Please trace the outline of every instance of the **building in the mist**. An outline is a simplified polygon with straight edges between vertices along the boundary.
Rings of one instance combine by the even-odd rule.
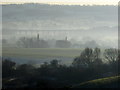
[[[67,36],[65,39],[66,40],[56,40],[56,45],[54,45],[58,48],[70,48],[71,46],[71,42],[67,40]]]
[[[49,47],[48,42],[44,40],[39,38],[39,34],[38,33],[36,38],[25,38],[27,37],[20,38],[19,43],[18,43],[21,47],[30,48],[48,48]]]

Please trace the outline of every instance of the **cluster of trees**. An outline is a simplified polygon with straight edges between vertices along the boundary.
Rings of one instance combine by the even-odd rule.
[[[104,64],[105,62],[111,65],[113,64],[117,64],[118,60],[119,62],[119,57],[118,56],[120,55],[118,55],[120,51],[119,50],[110,48],[111,49],[105,49],[104,54],[103,52],[103,56],[101,50],[98,48],[93,49],[89,48],[87,48],[79,55],[81,56],[76,57],[72,64],[72,65],[77,66],[77,68],[81,67],[80,68],[83,66],[84,67],[88,67],[96,65],[98,65],[96,66]]]
[[[46,88],[46,87],[50,88],[55,87],[53,88],[64,87],[68,87],[77,83],[80,83],[86,81],[104,77],[111,76],[119,75],[120,73],[119,69],[120,67],[118,64],[120,64],[120,57],[119,50],[115,49],[106,49],[103,54],[103,57],[101,54],[101,50],[98,48],[93,49],[89,48],[85,48],[79,56],[75,58],[70,66],[67,66],[63,64],[60,64],[58,60],[53,60],[49,63],[45,62],[37,68],[32,65],[28,64],[16,65],[16,63],[12,61],[6,59],[2,61],[3,77],[3,88],[11,88],[9,87],[15,88],[19,88],[23,87],[30,88],[30,87],[35,88]]]

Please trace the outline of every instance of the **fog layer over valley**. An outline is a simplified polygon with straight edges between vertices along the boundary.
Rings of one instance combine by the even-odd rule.
[[[2,8],[2,20],[3,18],[2,25],[2,34],[3,38],[2,42],[3,46],[3,57],[6,58],[10,58],[15,61],[19,63],[27,63],[32,62],[37,63],[41,63],[55,59],[62,60],[67,64],[70,64],[75,57],[80,55],[80,53],[82,49],[87,47],[91,48],[95,48],[96,47],[104,49],[109,48],[117,48],[118,46],[118,41],[117,10],[117,6],[95,6],[65,5],[59,5],[37,4],[22,4],[16,5],[13,4],[9,5],[3,5]]]

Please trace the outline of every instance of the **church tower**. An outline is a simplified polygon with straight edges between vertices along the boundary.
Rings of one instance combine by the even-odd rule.
[[[67,41],[67,35],[65,38],[65,41]]]
[[[39,34],[37,34],[37,40],[39,40]]]

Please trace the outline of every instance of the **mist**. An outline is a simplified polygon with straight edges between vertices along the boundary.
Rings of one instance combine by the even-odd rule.
[[[41,30],[43,31],[39,31],[40,37],[42,39],[48,39],[65,40],[63,39],[67,36],[69,41],[74,39],[75,40],[82,43],[83,41],[84,43],[85,38],[89,39],[88,41],[92,40],[96,41],[99,45],[103,45],[113,47],[117,47],[118,36],[117,21],[117,7],[115,6],[90,6],[70,5],[72,6],[66,5],[57,5],[37,4],[28,4],[16,5],[12,4],[14,5],[4,5],[2,6],[3,12],[2,11],[3,19],[2,25],[3,27],[3,38],[8,39],[12,41],[14,40],[12,39],[18,40],[18,38],[23,37],[36,37],[37,33],[38,34],[35,30]],[[16,34],[18,33],[16,32],[21,30],[26,31],[33,30],[36,32],[29,32],[28,34],[24,33],[20,34]],[[69,30],[71,30],[74,32],[69,32]],[[78,31],[80,32],[76,32],[76,30]],[[53,31],[56,30],[57,32]]]

